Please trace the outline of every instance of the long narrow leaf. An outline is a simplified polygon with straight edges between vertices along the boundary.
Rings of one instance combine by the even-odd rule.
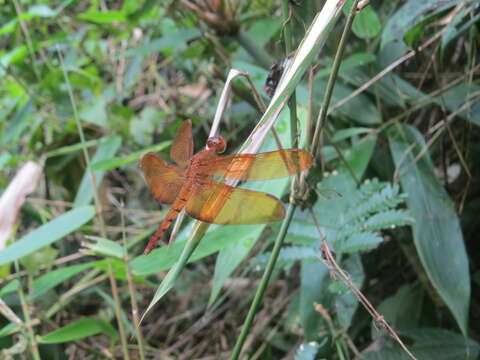
[[[399,125],[389,133],[390,148],[396,165],[402,187],[408,195],[407,204],[415,220],[413,227],[414,242],[421,261],[430,280],[453,314],[462,332],[466,334],[467,330],[470,296],[470,278],[468,266],[468,260],[458,217],[449,196],[437,180],[433,171],[432,163],[427,153],[419,161],[415,162],[415,157],[425,145],[422,135],[412,127],[404,125]],[[415,144],[412,150],[411,145]]]
[[[33,231],[0,252],[0,265],[12,262],[60,239],[92,219],[95,214],[95,210],[93,206],[77,207],[63,214]]]

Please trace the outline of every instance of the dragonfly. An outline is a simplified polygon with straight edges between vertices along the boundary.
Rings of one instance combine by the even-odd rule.
[[[226,150],[227,144],[223,137],[215,136],[208,138],[206,147],[193,155],[192,120],[186,120],[180,125],[171,147],[170,156],[179,166],[168,163],[153,152],[146,153],[141,160],[141,167],[147,184],[155,200],[172,206],[145,248],[144,254],[149,254],[177,216],[183,210],[194,219],[213,224],[259,224],[280,221],[285,217],[285,208],[279,199],[272,195],[266,193],[233,187],[215,180],[214,178],[245,180],[265,180],[293,175],[308,169],[313,164],[313,157],[309,152],[296,148],[255,154],[238,154],[218,156]]]

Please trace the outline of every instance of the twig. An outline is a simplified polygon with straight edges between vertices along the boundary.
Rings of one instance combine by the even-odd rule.
[[[392,337],[401,347],[410,358],[411,359],[416,360],[416,357],[411,353],[395,331],[387,322],[382,315],[379,314],[374,307],[357,287],[353,283],[349,275],[340,267],[331,253],[327,243],[326,239],[321,230],[320,225],[317,220],[315,214],[311,208],[309,208],[311,215],[322,241],[321,250],[324,257],[319,259],[327,266],[332,278],[342,281],[352,292],[377,323],[387,330]]]
[[[398,66],[418,53],[422,51],[426,48],[436,40],[443,34],[443,31],[440,31],[420,46],[419,46],[417,50],[412,50],[395,61],[364,84],[342,100],[338,101],[335,105],[331,107],[328,113],[331,113],[364,91],[391,71]]]

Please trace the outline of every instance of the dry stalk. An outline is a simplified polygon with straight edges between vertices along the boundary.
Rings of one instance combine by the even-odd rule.
[[[353,283],[349,275],[339,266],[331,252],[326,241],[326,237],[322,233],[318,222],[312,209],[310,208],[309,210],[316,227],[322,240],[321,250],[323,255],[323,259],[321,259],[328,269],[332,278],[343,283],[352,291],[359,301],[372,317],[381,327],[385,328],[390,335],[400,346],[411,359],[416,360],[416,357],[411,353],[395,331],[387,322],[382,315],[378,313],[374,307],[357,287]]]

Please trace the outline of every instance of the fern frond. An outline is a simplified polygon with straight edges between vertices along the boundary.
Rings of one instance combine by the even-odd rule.
[[[362,230],[365,231],[378,231],[378,230],[411,224],[414,222],[414,219],[410,217],[407,211],[403,210],[390,210],[383,212],[379,213],[372,216],[363,224]]]
[[[375,183],[373,187],[371,184],[364,184],[360,189],[360,193],[363,195],[358,200],[347,212],[345,222],[348,223],[367,217],[374,212],[385,211],[394,207],[401,203],[403,201],[403,197],[399,195],[399,185],[392,186],[389,184],[379,184]],[[380,191],[372,192],[375,189]]]
[[[371,232],[360,232],[352,235],[348,239],[336,244],[336,251],[344,253],[351,253],[356,252],[362,250],[371,249],[376,247],[384,240],[377,233]]]

